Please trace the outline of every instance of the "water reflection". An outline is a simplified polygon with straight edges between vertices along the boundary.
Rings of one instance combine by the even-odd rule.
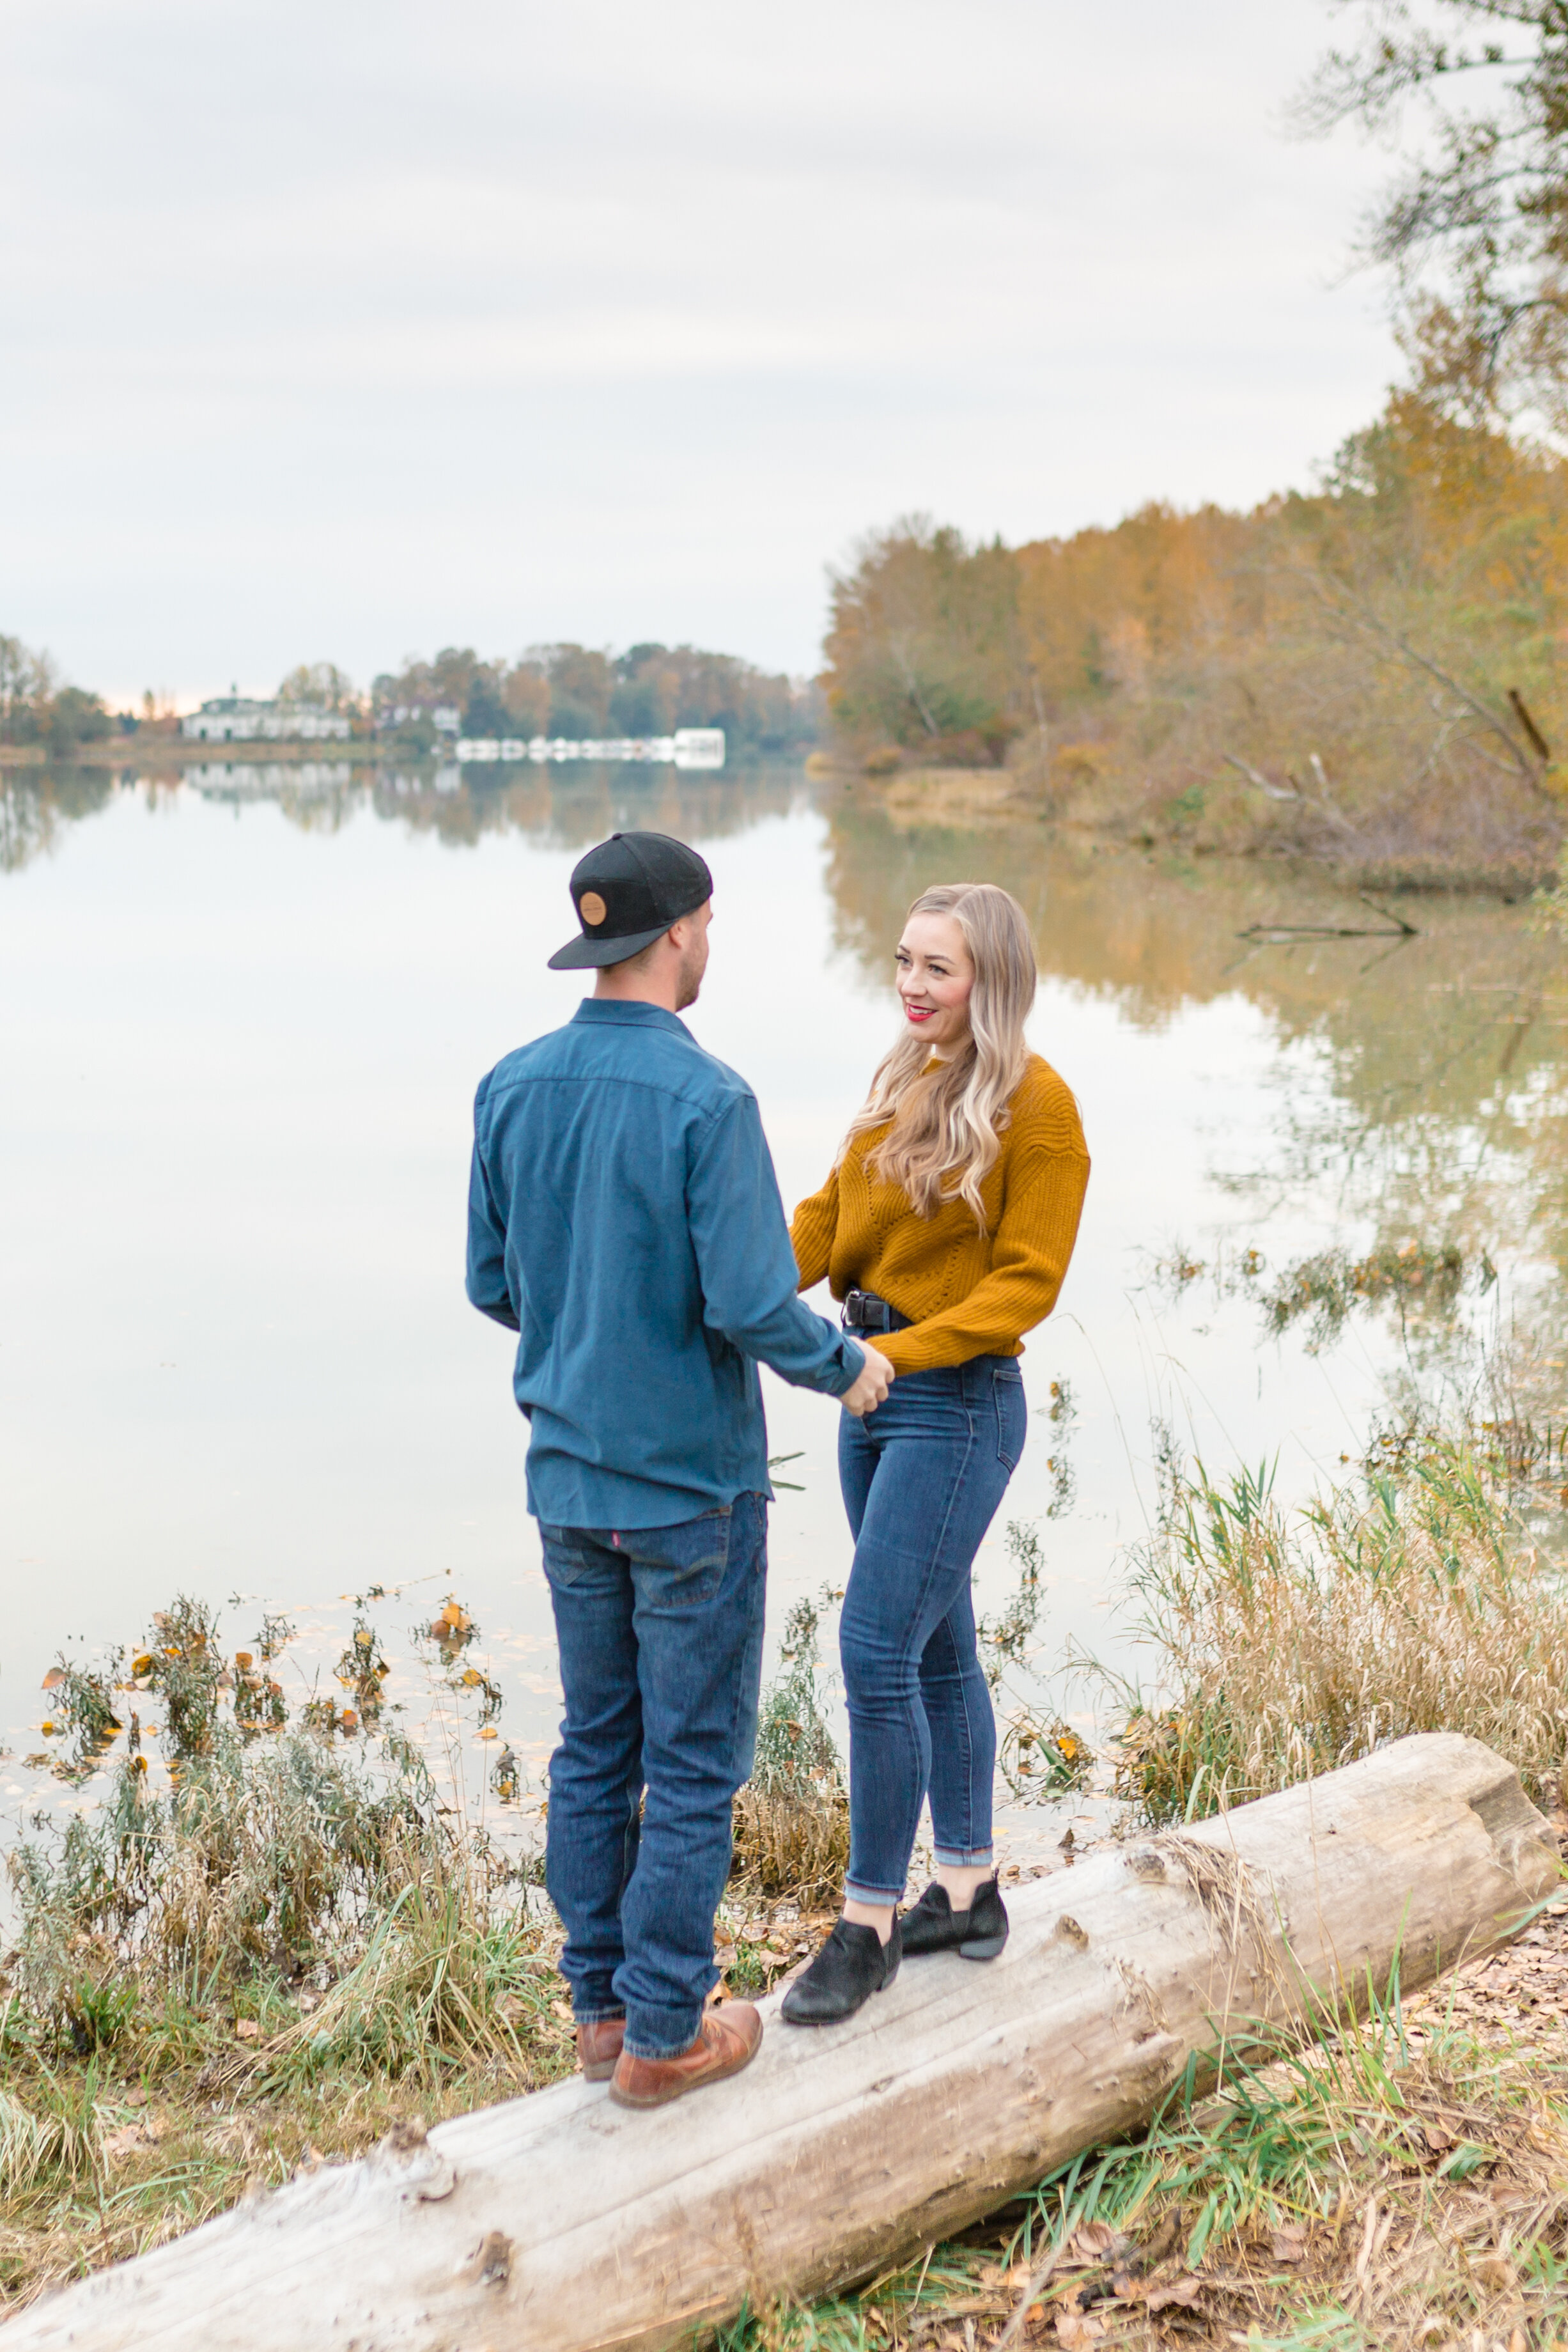
[[[109,804],[122,780],[112,771],[89,765],[0,771],[0,872],[16,871],[54,846],[62,828],[99,813]]]
[[[1366,1249],[1385,1252],[1411,1240],[1458,1247],[1469,1269],[1503,1257],[1560,1274],[1568,1259],[1568,1106],[1562,1066],[1568,1006],[1554,944],[1532,931],[1526,910],[1484,897],[1420,897],[1403,901],[1417,936],[1288,940],[1256,936],[1283,925],[1377,923],[1364,901],[1312,870],[1107,850],[1026,822],[967,830],[894,821],[874,790],[809,783],[798,761],[763,762],[714,775],[609,764],[503,770],[435,762],[391,767],[346,759],[159,762],[155,753],[113,770],[83,764],[0,772],[0,870],[18,871],[128,793],[155,806],[185,790],[218,804],[269,803],[301,831],[337,833],[360,813],[456,848],[512,834],[542,849],[578,851],[613,830],[643,825],[708,842],[734,837],[788,812],[817,804],[827,818],[824,873],[834,943],[877,980],[909,900],[935,877],[991,878],[1011,887],[1031,914],[1042,971],[1113,1005],[1121,1021],[1156,1032],[1186,1008],[1239,998],[1264,1013],[1280,1047],[1269,1070],[1268,1150],[1229,1163],[1218,1139],[1212,1171],[1228,1195],[1237,1231],[1292,1208],[1360,1223]],[[1304,1086],[1289,1045],[1308,1044],[1327,1061],[1328,1084]]]
[[[538,969],[559,935],[570,861],[611,830],[650,825],[701,843],[716,869],[721,925],[695,1034],[757,1084],[789,1201],[815,1187],[890,1031],[887,961],[910,898],[936,879],[998,880],[1030,911],[1045,983],[1033,1034],[1082,1097],[1097,1174],[1062,1313],[1030,1343],[1025,1370],[1036,1418],[1006,1515],[1041,1530],[1040,1626],[1049,1652],[1111,1640],[1105,1613],[1149,1486],[1150,1419],[1188,1417],[1224,1459],[1294,1448],[1290,1474],[1305,1479],[1354,1447],[1392,1378],[1521,1306],[1550,1326],[1568,1248],[1563,1062],[1568,993],[1525,908],[1458,897],[1402,899],[1416,938],[1260,942],[1258,926],[1375,919],[1320,874],[1101,851],[1025,822],[961,831],[894,824],[874,791],[812,784],[796,762],[724,772],[364,766],[340,760],[6,771],[0,787],[1,1212],[15,1244],[0,1265],[0,1471],[12,1605],[0,1730],[18,1756],[38,1750],[34,1695],[59,1639],[131,1640],[178,1590],[247,1596],[231,1638],[278,1604],[300,1628],[287,1672],[329,1678],[369,1591],[385,1638],[453,1591],[481,1622],[517,1755],[536,1777],[554,1717],[553,1665],[500,1347],[461,1300],[461,1216],[472,1083],[499,1054],[569,1014],[578,984]],[[841,1581],[848,1557],[832,1465],[832,1415],[775,1385],[768,1402],[775,1450],[803,1454],[774,1519],[775,1606]],[[1318,1259],[1353,1306],[1318,1357],[1309,1314],[1270,1330],[1269,1302],[1293,1267]],[[981,1609],[1003,1623],[1011,1570],[1001,1528],[981,1562]],[[424,1703],[399,1641],[388,1703]],[[1357,1292],[1355,1266],[1395,1267]]]
[[[979,834],[899,828],[861,799],[831,807],[829,875],[837,937],[870,974],[880,970],[909,900],[934,877],[994,880],[1012,889],[1031,914],[1041,970],[1113,1002],[1125,1020],[1156,1029],[1186,1007],[1239,995],[1266,1013],[1282,1046],[1309,1040],[1327,1055],[1332,1086],[1301,1093],[1287,1055],[1270,1076],[1272,1148],[1263,1164],[1228,1164],[1219,1144],[1215,1163],[1242,1213],[1264,1218],[1303,1198],[1368,1222],[1373,1247],[1440,1234],[1474,1258],[1505,1252],[1539,1259],[1560,1273],[1568,1262],[1568,1108],[1563,1071],[1568,999],[1559,947],[1532,929],[1528,909],[1488,896],[1419,895],[1398,901],[1417,936],[1260,941],[1242,936],[1253,929],[1376,921],[1356,895],[1313,873],[1239,862],[1099,852],[1030,826]]]
[[[60,827],[101,814],[120,793],[141,793],[152,803],[185,787],[218,803],[270,803],[304,830],[337,829],[361,809],[455,845],[473,845],[489,835],[512,832],[545,846],[581,849],[617,829],[643,827],[691,837],[723,838],[795,805],[809,789],[799,761],[738,762],[722,773],[601,762],[518,770],[436,761],[397,767],[354,760],[256,761],[227,759],[189,762],[143,761],[117,768],[41,766],[0,770],[0,870],[17,870],[58,844]]]

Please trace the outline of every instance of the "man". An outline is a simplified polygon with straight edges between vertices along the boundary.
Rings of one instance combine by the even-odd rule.
[[[748,2063],[762,2036],[758,2011],[742,2002],[711,2012],[714,1917],[729,1869],[732,1796],[749,1773],[757,1721],[766,1576],[767,1442],[756,1362],[863,1413],[886,1395],[892,1368],[805,1307],[756,1099],[740,1077],[698,1046],[677,1015],[695,1001],[706,962],[712,884],[706,863],[685,845],[653,833],[616,835],[580,860],[570,881],[581,934],[549,960],[552,969],[596,969],[596,989],[568,1025],[507,1056],[476,1094],[467,1286],[473,1304],[519,1334],[514,1391],[531,1428],[527,1475],[555,1613],[567,1713],[550,1769],[546,1885],[568,1930],[561,1966],[571,1990],[580,2065],[625,2105],[656,2105]]]

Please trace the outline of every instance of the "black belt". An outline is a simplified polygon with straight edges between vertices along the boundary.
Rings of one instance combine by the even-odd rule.
[[[914,1319],[901,1313],[878,1296],[852,1288],[843,1299],[841,1318],[841,1327],[847,1331],[887,1334],[910,1327]]]

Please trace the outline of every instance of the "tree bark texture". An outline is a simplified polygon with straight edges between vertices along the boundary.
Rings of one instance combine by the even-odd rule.
[[[838,2028],[789,2030],[765,2003],[766,2040],[749,2071],[659,2111],[627,2112],[580,2079],[386,2143],[364,2160],[311,2173],[139,2259],[51,2294],[0,2328],[0,2352],[588,2352],[588,2347],[663,2347],[782,2293],[806,2297],[866,2276],[979,2217],[1071,2157],[1146,2117],[1195,2057],[1209,2081],[1221,2042],[1260,2024],[1301,2030],[1328,2004],[1363,2008],[1396,1962],[1406,1991],[1505,1938],[1562,1876],[1555,1845],[1511,1768],[1478,1741],[1436,1733],[1403,1739],[1347,1768],[1186,1831],[1134,1840],[1009,1892],[1013,1936],[993,1964],[942,1957],[906,1963],[891,1990]]]

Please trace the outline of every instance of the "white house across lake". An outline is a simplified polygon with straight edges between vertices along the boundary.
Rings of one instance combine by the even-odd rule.
[[[211,699],[182,719],[182,732],[188,738],[214,741],[240,741],[251,740],[316,740],[348,738],[351,732],[350,717],[318,706],[256,699],[234,694]]]

